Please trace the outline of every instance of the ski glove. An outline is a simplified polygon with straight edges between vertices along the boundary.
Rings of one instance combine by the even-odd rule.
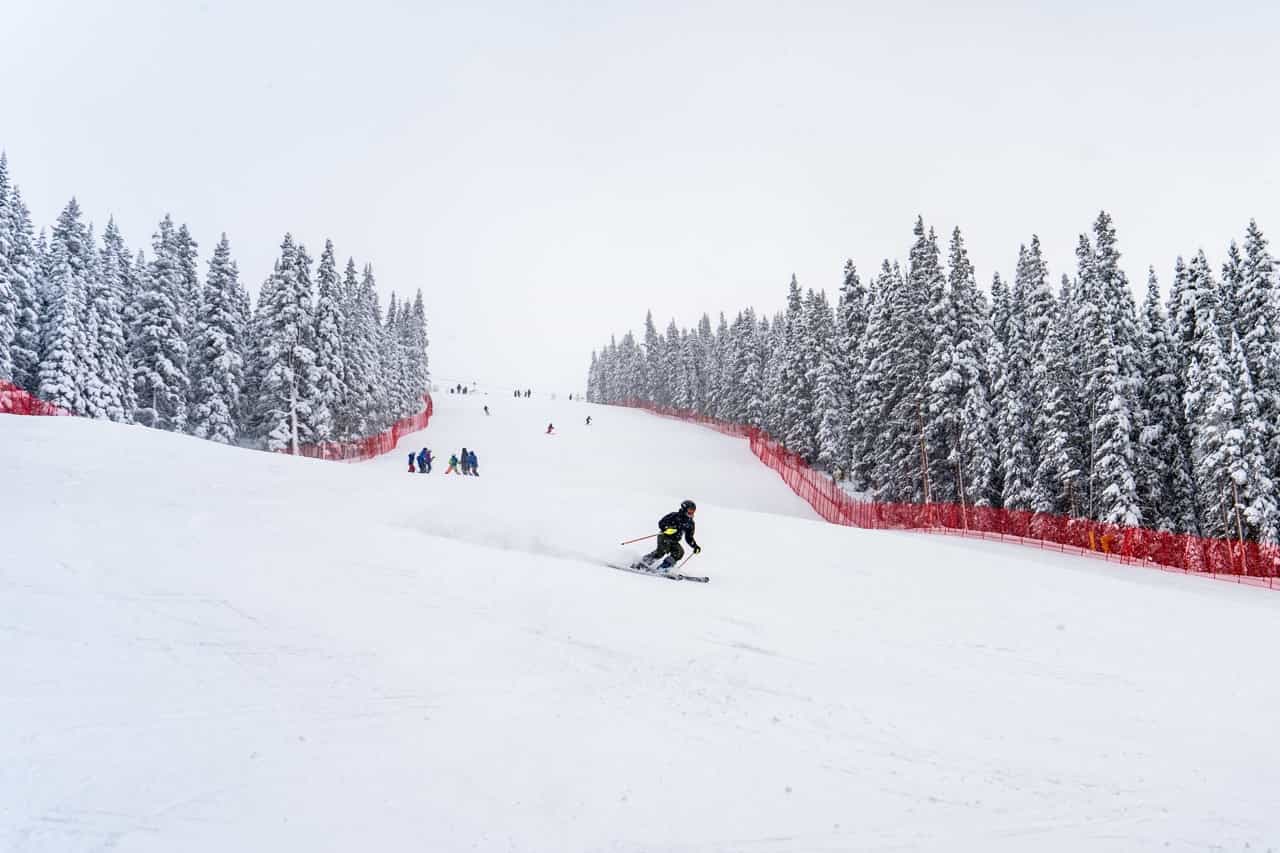
[[[663,534],[668,536],[672,536],[677,534],[677,528],[668,528],[663,530]]]
[[[700,546],[696,545],[695,544],[692,548],[694,554],[700,554],[701,550],[702,550]]]

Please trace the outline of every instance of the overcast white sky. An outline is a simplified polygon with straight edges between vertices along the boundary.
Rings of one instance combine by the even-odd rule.
[[[1280,244],[1280,4],[1269,2],[855,3],[592,3],[246,2],[8,0],[0,14],[0,143],[40,225],[49,223],[73,194],[99,227],[113,214],[136,250],[166,211],[191,225],[204,259],[225,229],[245,280],[255,293],[286,229],[318,253],[326,236],[346,255],[373,262],[384,292],[424,288],[436,378],[570,391],[583,387],[591,348],[642,322],[645,310],[690,326],[703,311],[779,308],[793,270],[803,286],[835,290],[846,256],[870,274],[884,257],[905,258],[917,212],[943,235],[959,224],[984,284],[994,269],[1011,275],[1018,244],[1039,232],[1056,276],[1072,269],[1075,240],[1104,206],[1115,218],[1129,276],[1140,284],[1150,263],[1166,278],[1176,255],[1204,247],[1215,261],[1252,216]]]

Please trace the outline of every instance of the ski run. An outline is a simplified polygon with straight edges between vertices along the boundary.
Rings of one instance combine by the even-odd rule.
[[[0,418],[0,832],[0,850],[30,853],[77,851],[625,851],[1163,851],[1280,849],[1280,743],[1273,733],[1280,694],[1275,662],[1280,596],[1268,592],[1007,545],[909,533],[871,532],[825,525],[735,438],[634,410],[495,395],[438,395],[431,425],[373,463],[328,463],[238,449],[180,435],[84,418]],[[606,567],[630,564],[646,547],[615,544],[647,533],[685,497],[697,500],[700,553],[689,569],[712,583],[661,583]],[[406,455],[428,446],[439,461],[465,446],[479,453],[482,477],[405,473]]]

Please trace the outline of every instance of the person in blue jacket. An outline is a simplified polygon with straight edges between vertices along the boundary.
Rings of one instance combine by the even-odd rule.
[[[420,473],[431,473],[431,468],[432,458],[429,449],[424,446],[418,455],[417,460]]]
[[[469,452],[469,455],[468,465],[470,474],[474,476],[478,476],[478,464],[475,452],[473,450]]]
[[[408,473],[415,473],[415,455],[411,452],[409,452],[408,457]]]

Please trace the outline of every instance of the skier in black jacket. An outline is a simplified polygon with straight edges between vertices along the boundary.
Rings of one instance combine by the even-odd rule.
[[[679,541],[682,534],[695,555],[702,551],[694,538],[695,523],[693,517],[696,511],[696,504],[690,500],[684,500],[679,509],[662,517],[658,524],[660,532],[657,538],[657,548],[651,553],[646,555],[633,567],[653,571],[664,572],[680,561],[684,555],[684,551]],[[661,557],[663,561],[655,567],[653,563]]]

